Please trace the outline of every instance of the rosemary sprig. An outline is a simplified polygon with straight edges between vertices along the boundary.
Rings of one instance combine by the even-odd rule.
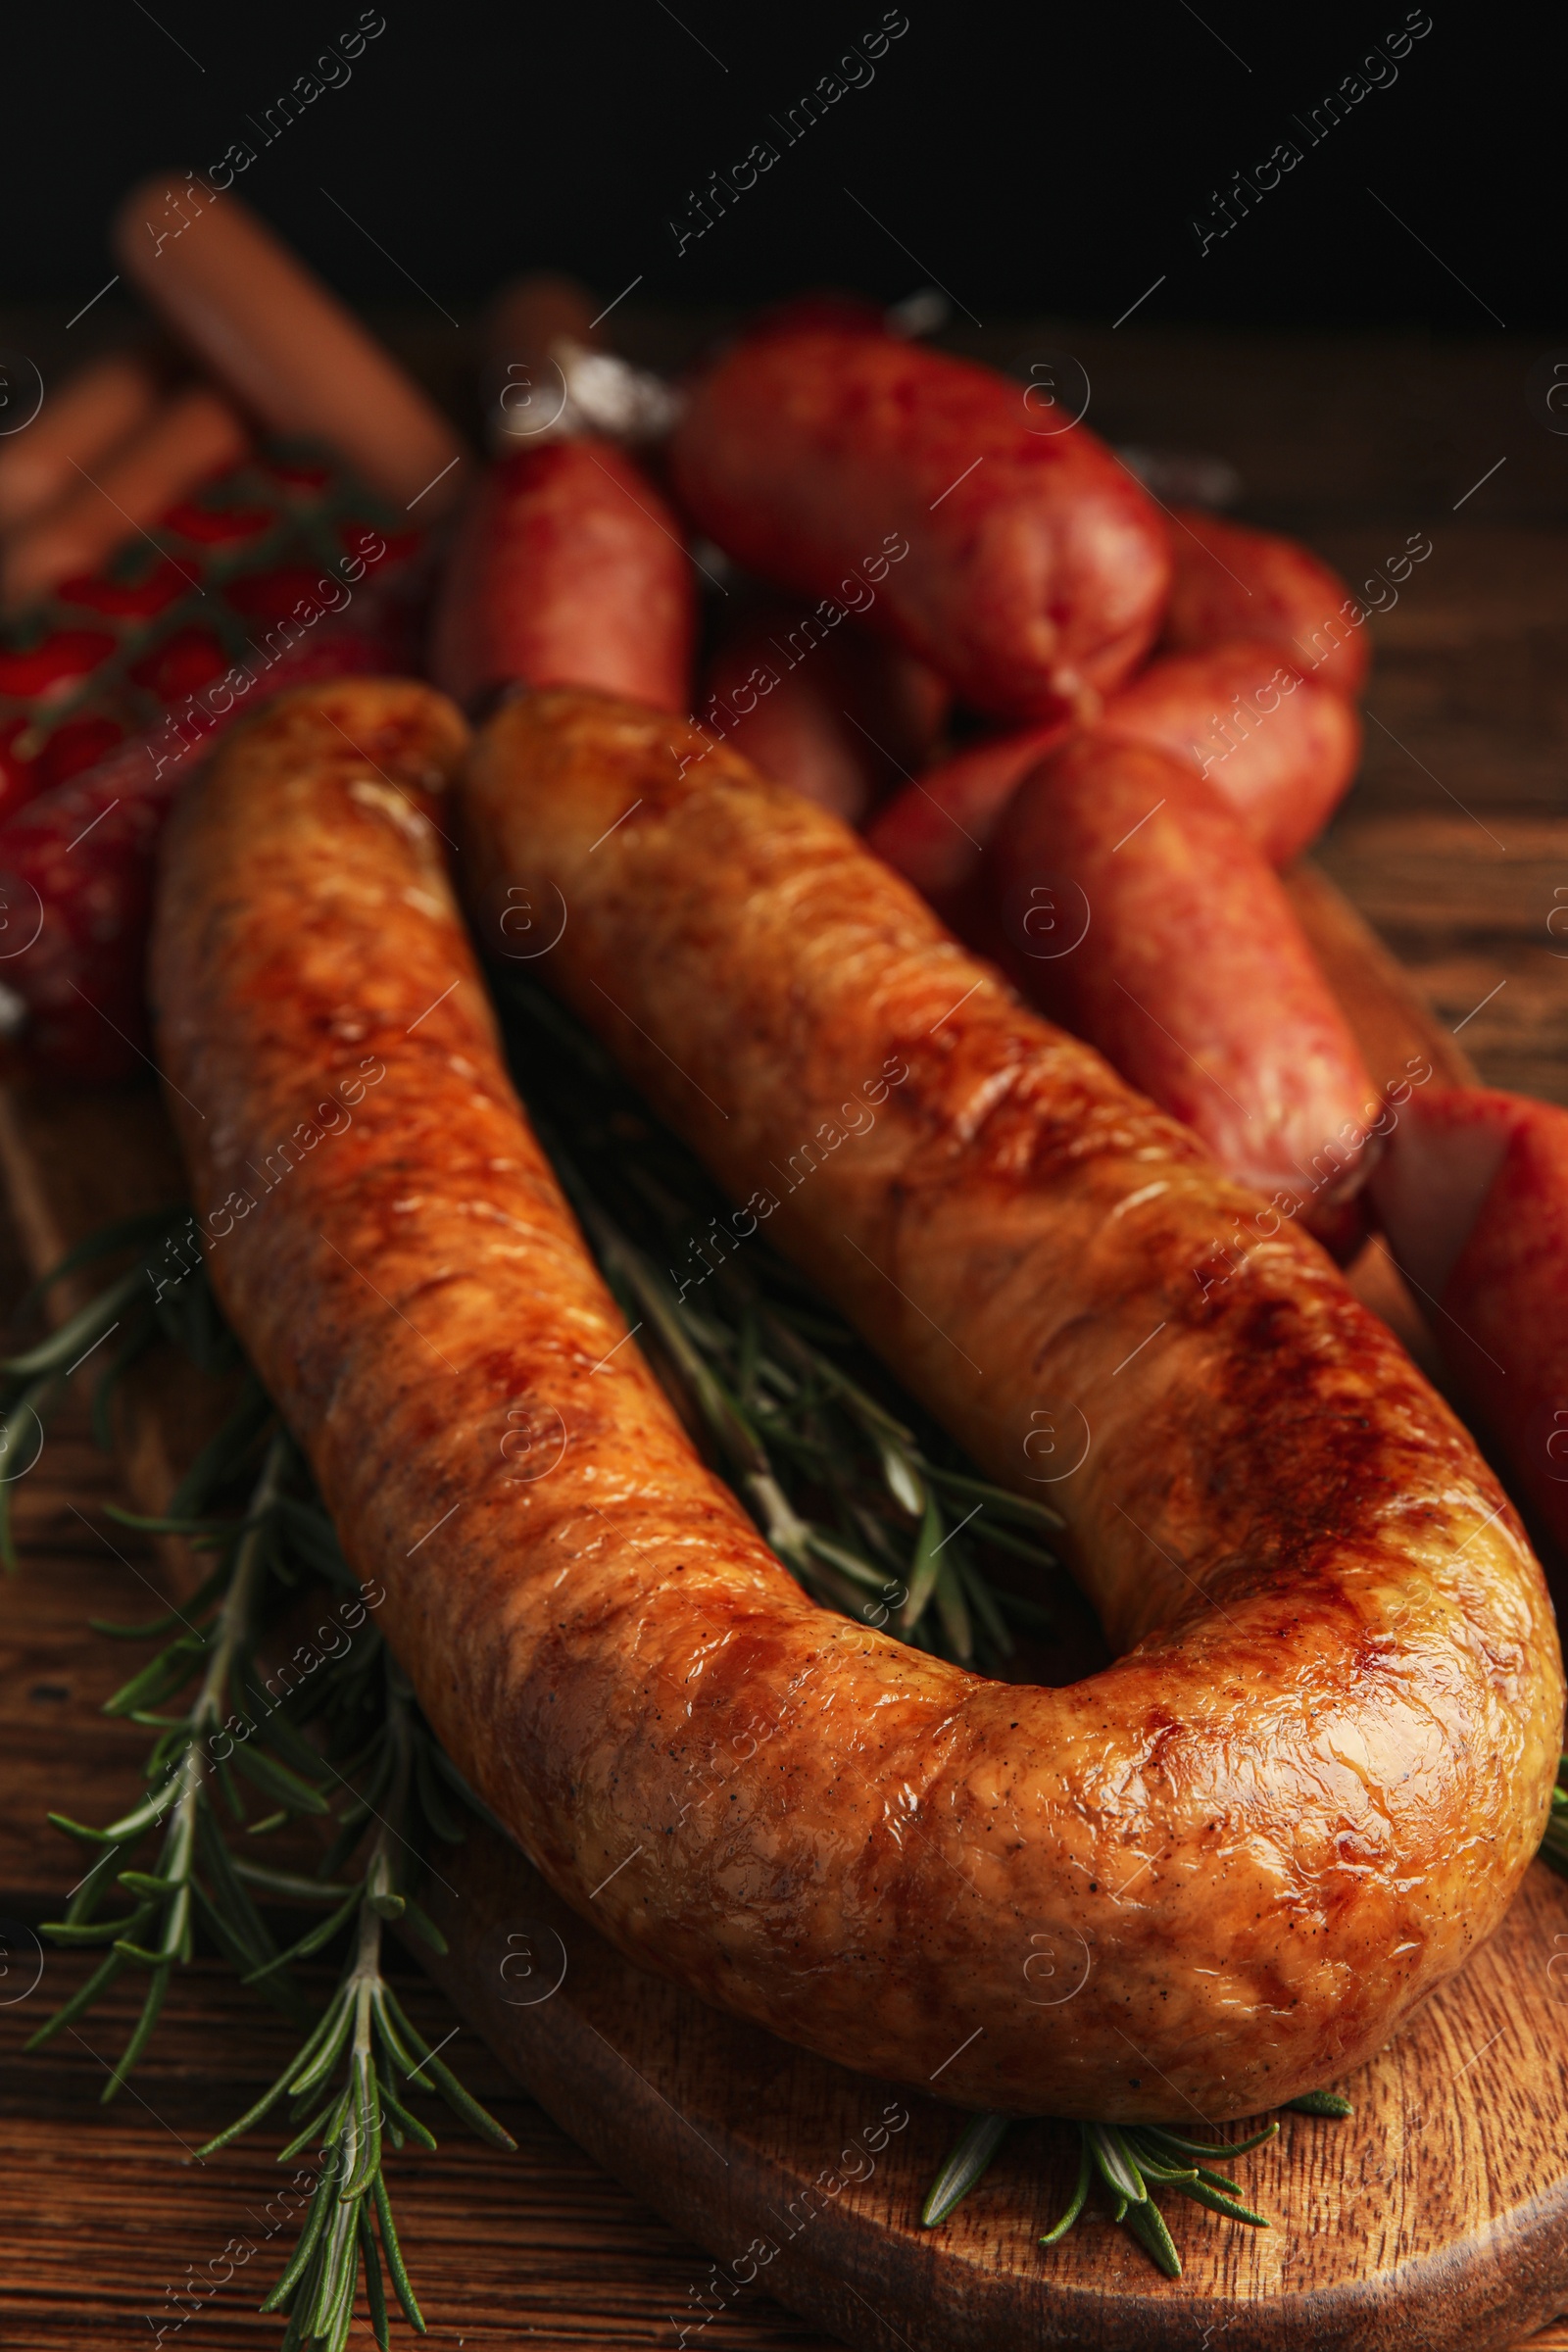
[[[1243,2202],[1238,2182],[1204,2161],[1215,2156],[1229,2163],[1275,2138],[1281,2127],[1270,2120],[1249,2137],[1234,2141],[1198,2139],[1165,2126],[1079,2122],[1079,2168],[1068,2205],[1040,2242],[1046,2248],[1060,2242],[1079,2220],[1096,2180],[1110,2199],[1113,2220],[1128,2230],[1166,2277],[1181,2277],[1183,2264],[1152,2193],[1156,2187],[1172,2189],[1225,2218],[1258,2228],[1269,2228],[1268,2218]],[[932,2183],[920,2216],[923,2226],[934,2227],[945,2221],[981,2180],[1000,2151],[1014,2118],[999,2112],[973,2116]],[[1340,2093],[1317,2090],[1287,2104],[1292,2110],[1322,2117],[1348,2118],[1354,2110]]]
[[[145,1967],[151,1975],[140,2017],[104,2091],[105,2102],[117,2094],[148,2044],[165,1999],[172,1967],[192,1957],[194,1918],[198,1910],[228,1959],[253,1972],[276,1960],[271,1935],[233,1870],[214,1802],[220,1789],[237,1818],[245,1818],[226,1756],[219,1762],[215,1746],[235,1690],[237,1673],[255,1645],[257,1599],[266,1575],[266,1545],[289,1445],[280,1433],[271,1439],[244,1524],[233,1540],[231,1556],[192,1601],[193,1617],[174,1610],[149,1628],[115,1629],[132,1637],[168,1631],[176,1621],[183,1629],[106,1703],[105,1711],[160,1729],[146,1766],[150,1792],[132,1811],[101,1831],[52,1813],[56,1827],[100,1852],[60,1921],[46,1923],[46,1932],[63,1946],[110,1945],[105,1959],[80,1989],[34,2034],[26,2047],[38,2047],[91,2007],[127,1965]],[[263,1748],[255,1755],[228,1741],[243,1770],[293,1814],[328,1810],[316,1788]],[[111,1866],[124,1862],[155,1830],[163,1834],[153,1869]],[[172,1719],[154,1712],[189,1684],[199,1667],[202,1676],[188,1710]],[[115,1884],[132,1897],[131,1911],[101,1918],[99,1905]],[[272,1979],[268,1993],[297,2016],[305,2012],[293,1987]],[[213,1604],[205,1623],[198,1623],[204,1601]]]
[[[437,2144],[406,2103],[409,2089],[437,2093],[493,2145],[514,2144],[413,2028],[380,1965],[383,1923],[400,1919],[436,1951],[446,1947],[411,1886],[429,1837],[456,1842],[464,1834],[442,1786],[467,1793],[432,1739],[348,1568],[301,1457],[249,1374],[227,1422],[198,1456],[163,1517],[115,1516],[147,1532],[183,1537],[217,1562],[193,1596],[145,1625],[97,1627],[107,1638],[158,1643],[155,1653],[108,1701],[105,1709],[154,1730],[143,1799],[104,1830],[52,1814],[55,1825],[98,1855],[49,1936],[66,1946],[108,1946],[103,1961],[26,2045],[39,2047],[91,2008],[127,1966],[149,1971],[148,1994],[102,2096],[113,2099],[147,2049],[175,1967],[192,1958],[198,1922],[246,1983],[307,2029],[303,2044],[270,2091],[200,2154],[224,2146],[288,2095],[295,2131],[279,2163],[316,2139],[322,2165],[295,2254],[263,2308],[288,2314],[285,2348],[346,2343],[361,2277],[377,2343],[388,2343],[385,2276],[411,2324],[424,2328],[399,2243],[382,2164],[382,2142]],[[153,1252],[39,1348],[5,1367],[24,1395],[45,1373],[63,1387],[66,1367],[151,1297],[132,1333],[138,1353],[163,1320],[206,1363],[237,1361],[237,1350],[209,1345],[220,1322],[199,1267],[181,1281],[178,1307],[169,1315],[147,1275]],[[268,1660],[301,1594],[325,1588],[347,1638],[333,1655],[300,1643],[287,1667],[268,1673]],[[331,1834],[315,1878],[268,1867],[255,1840],[302,1818]],[[315,2021],[291,1969],[347,1933],[350,1953],[326,2013]],[[321,1905],[325,1915],[281,1950],[259,1903]],[[183,1211],[115,1232],[76,1259],[179,1233]],[[246,1488],[237,1512],[223,1506],[240,1479]],[[117,1887],[129,1898],[129,1910],[105,1909]],[[137,1848],[157,1836],[157,1852],[143,1868]]]
[[[241,1354],[205,1281],[170,1280],[169,1266],[188,1263],[178,1249],[182,1231],[190,1222],[187,1210],[175,1206],[118,1221],[84,1240],[36,1284],[22,1304],[24,1312],[62,1281],[104,1259],[134,1251],[133,1262],[98,1294],[32,1347],[0,1362],[0,1561],[9,1572],[17,1567],[11,1513],[11,1489],[38,1457],[45,1420],[75,1372],[91,1360],[97,1377],[93,1402],[93,1434],[106,1451],[112,1446],[112,1402],[123,1377],[160,1336],[175,1344],[201,1370],[218,1375],[239,1367]],[[98,1351],[119,1334],[119,1343],[106,1359]]]
[[[362,1882],[317,1928],[250,1973],[245,1982],[254,1984],[320,1946],[357,1914],[352,1955],[328,2008],[281,2075],[252,2108],[198,2152],[204,2159],[243,2134],[287,2097],[291,2123],[307,2119],[276,2159],[286,2164],[313,2140],[320,2151],[320,2171],[295,2253],[261,2308],[289,2315],[281,2352],[318,2344],[340,2352],[351,2329],[362,2269],[372,2330],[383,2349],[389,2343],[385,2269],[405,2316],[421,2334],[426,2328],[404,2260],[382,2169],[383,2132],[399,2150],[410,2140],[433,2152],[437,2140],[405,2102],[404,2085],[438,2095],[489,2144],[509,2150],[516,2144],[426,2044],[402,2008],[380,1963],[383,1922],[402,1918],[438,1953],[446,1942],[404,1885],[407,1842],[394,1823],[407,1820],[414,1785],[431,1771],[433,1743],[419,1719],[406,1679],[383,1649],[387,1813],[361,1797],[343,1818],[340,1844],[373,1814],[377,1822]],[[430,1779],[425,1786],[425,1810],[438,1834],[453,1841],[461,1838]],[[329,1900],[343,1890],[331,1886],[318,1890]]]

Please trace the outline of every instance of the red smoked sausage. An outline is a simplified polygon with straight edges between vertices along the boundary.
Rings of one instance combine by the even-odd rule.
[[[1315,679],[1303,679],[1273,648],[1254,639],[1230,641],[1206,652],[1161,657],[1108,701],[1095,728],[1096,736],[1147,744],[1190,762],[1214,785],[1241,818],[1270,863],[1282,868],[1319,832],[1356,772],[1361,739],[1359,720],[1345,697]],[[895,798],[868,828],[868,843],[961,929],[964,893],[978,871],[982,851],[1020,780],[1067,731],[1048,726],[991,738],[953,756]]]
[[[748,569],[806,595],[852,602],[850,582],[866,579],[877,591],[869,620],[941,673],[975,708],[1019,719],[1049,717],[1121,682],[1152,641],[1166,599],[1169,560],[1164,527],[1148,495],[1106,448],[1081,426],[1040,432],[1020,387],[989,369],[856,325],[809,324],[747,337],[698,379],[669,448],[673,483],[697,525]]]
[[[1174,569],[1162,642],[1171,651],[1204,650],[1227,638],[1251,635],[1277,646],[1302,672],[1352,698],[1363,688],[1371,659],[1364,611],[1336,572],[1312,552],[1289,537],[1224,521],[1202,508],[1175,510],[1171,540]]]
[[[431,674],[461,703],[504,681],[584,685],[675,711],[688,707],[695,617],[690,569],[679,524],[635,461],[607,440],[586,436],[524,448],[494,465],[465,514],[436,610]]]
[[[1187,765],[1152,748],[1088,735],[1061,748],[1027,777],[999,827],[988,863],[996,951],[1017,984],[1044,1011],[1098,1048],[1131,1084],[1194,1128],[1228,1173],[1274,1197],[1277,1217],[1305,1211],[1320,1230],[1357,1187],[1379,1096],[1275,875],[1218,794]]]
[[[1190,762],[1218,789],[1271,864],[1284,868],[1317,836],[1356,773],[1363,734],[1357,713],[1344,695],[1318,678],[1304,677],[1270,645],[1235,639],[1203,652],[1164,657],[1107,702],[1096,734],[1156,747]]]
[[[1521,1486],[1559,1543],[1568,1547],[1568,1110],[1540,1101],[1479,1088],[1445,1088],[1392,1101],[1384,1122],[1390,1138],[1371,1188],[1396,1262],[1426,1298],[1433,1336],[1458,1387],[1473,1403],[1516,1472]]]

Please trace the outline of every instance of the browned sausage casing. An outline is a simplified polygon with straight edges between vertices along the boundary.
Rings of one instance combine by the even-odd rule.
[[[809,1604],[689,1448],[592,1270],[509,1088],[419,791],[462,748],[456,714],[425,690],[364,684],[284,704],[224,749],[171,839],[154,968],[161,1043],[221,1299],[312,1457],[356,1569],[387,1584],[386,1624],[442,1739],[562,1889],[628,1953],[810,2048],[969,2105],[1118,2118],[1247,2114],[1353,2066],[1495,1925],[1541,1834],[1556,1753],[1561,1673],[1540,1573],[1471,1443],[1316,1250],[1284,1231],[1205,1291],[1191,1269],[1254,1202],[1085,1050],[1025,1011],[837,821],[713,748],[685,723],[567,691],[523,698],[497,716],[473,765],[467,849],[566,895],[556,975],[741,1190],[777,1189],[770,1220],[995,1470],[1069,1512],[1085,1579],[1128,1656],[1077,1688],[1038,1690],[986,1682]],[[1093,1434],[1073,1476],[1030,1489],[1042,1455],[1077,1399]],[[821,1133],[853,1098],[875,1121],[831,1149]],[[285,1140],[313,1124],[319,1139],[262,1191]],[[821,1157],[791,1194],[784,1167],[811,1137]]]

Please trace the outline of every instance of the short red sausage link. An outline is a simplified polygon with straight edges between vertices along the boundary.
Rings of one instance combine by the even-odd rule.
[[[1044,432],[1018,385],[991,370],[863,327],[809,322],[758,333],[737,344],[696,382],[670,446],[672,482],[696,524],[750,571],[808,596],[847,599],[856,578],[877,589],[871,623],[940,672],[975,708],[1016,720],[1053,716],[1119,684],[1150,646],[1162,614],[1170,572],[1167,534],[1156,510],[1129,471],[1081,424]]]
[[[1095,729],[1097,736],[1149,745],[1191,763],[1232,807],[1270,863],[1283,868],[1317,835],[1357,771],[1361,739],[1359,718],[1342,694],[1315,678],[1303,677],[1275,648],[1257,639],[1236,639],[1202,652],[1162,656],[1106,702]],[[1068,731],[1060,726],[1028,729],[974,744],[932,769],[889,803],[867,830],[871,846],[919,889],[959,930],[984,848],[1020,780]]]
[[[1222,798],[1187,765],[1152,748],[1088,735],[1053,754],[1022,784],[991,846],[988,880],[994,951],[1031,1001],[1101,1051],[1129,1082],[1194,1129],[1226,1171],[1274,1198],[1281,1210],[1327,1230],[1365,1173],[1365,1148],[1380,1099],[1277,878]]]
[[[431,672],[443,689],[462,703],[502,682],[587,686],[671,710],[687,708],[695,618],[690,567],[678,522],[635,461],[607,440],[586,436],[526,447],[494,465],[465,513],[440,598],[432,634]]]
[[[1162,643],[1172,651],[1204,650],[1227,638],[1252,635],[1278,647],[1301,671],[1352,698],[1363,688],[1371,659],[1365,612],[1337,573],[1316,555],[1290,537],[1225,521],[1202,509],[1175,510],[1171,540],[1174,570]]]

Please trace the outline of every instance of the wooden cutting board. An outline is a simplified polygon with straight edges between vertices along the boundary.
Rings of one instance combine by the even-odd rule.
[[[1167,2282],[1102,2209],[1049,2253],[1035,2243],[1067,2199],[1076,2163],[1076,2135],[1060,2125],[1017,2127],[984,2185],[937,2231],[918,2227],[919,2203],[960,2122],[952,2110],[808,2056],[634,1969],[550,1892],[517,1852],[479,1831],[443,1870],[431,1903],[453,1949],[431,1972],[505,2065],[569,2134],[709,2253],[668,2315],[670,2342],[720,2344],[734,2307],[759,2287],[852,2343],[884,2352],[970,2352],[999,2343],[1130,2351],[1211,2342],[1479,2352],[1511,2344],[1568,2302],[1568,1886],[1537,1864],[1498,1936],[1373,2064],[1344,2084],[1358,2112],[1345,2125],[1288,2116],[1279,2140],[1241,2163],[1246,2195],[1275,2219],[1266,2232],[1219,2223],[1174,2196],[1163,2207],[1186,2269]],[[38,1268],[110,1218],[179,1197],[172,1140],[150,1092],[88,1099],[16,1089],[0,1100],[0,1157],[27,1252]],[[1294,896],[1378,1073],[1425,1051],[1445,1077],[1470,1074],[1462,1054],[1330,883],[1309,867],[1294,878]],[[157,1508],[212,1409],[174,1363],[162,1360],[127,1392],[119,1419],[124,1477],[144,1508]],[[1356,1282],[1419,1350],[1431,1350],[1418,1314],[1385,1257],[1372,1250]]]

